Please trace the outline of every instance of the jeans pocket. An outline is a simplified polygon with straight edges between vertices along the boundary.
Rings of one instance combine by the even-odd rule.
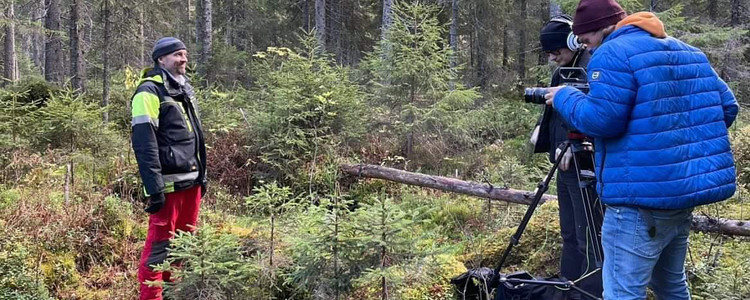
[[[661,251],[660,234],[657,229],[655,236],[651,237],[649,234],[649,226],[639,211],[635,211],[636,218],[635,219],[635,232],[633,232],[633,239],[634,251],[638,254],[649,258],[657,257]]]

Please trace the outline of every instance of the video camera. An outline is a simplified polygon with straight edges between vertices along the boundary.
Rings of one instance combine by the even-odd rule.
[[[571,86],[580,90],[585,93],[589,93],[589,86],[587,78],[587,73],[585,69],[580,67],[560,67],[558,74],[560,78],[561,85]],[[543,97],[548,93],[548,88],[538,87],[526,88],[524,92],[524,99],[526,103],[545,104],[547,100]]]

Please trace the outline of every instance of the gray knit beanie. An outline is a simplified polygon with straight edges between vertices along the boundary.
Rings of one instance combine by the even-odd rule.
[[[169,54],[176,51],[186,49],[186,47],[183,42],[176,38],[172,37],[165,37],[158,40],[155,44],[152,53],[152,58],[155,63],[157,63],[159,57]]]

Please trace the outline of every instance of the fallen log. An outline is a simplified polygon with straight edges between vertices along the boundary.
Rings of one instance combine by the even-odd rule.
[[[520,204],[530,204],[534,194],[531,192],[526,191],[493,186],[487,183],[480,183],[465,181],[447,177],[437,176],[411,172],[380,166],[374,165],[361,164],[357,165],[342,165],[341,170],[345,173],[357,176],[382,179],[406,184],[432,188],[445,191],[502,201]],[[542,203],[556,197],[545,194],[539,203]]]
[[[358,164],[356,165],[340,165],[341,171],[350,175],[371,178],[376,178],[406,184],[413,185],[489,199],[520,204],[530,204],[534,194],[533,192],[494,186],[488,183],[480,183],[461,180],[447,177],[430,175],[405,171],[376,165]],[[750,221],[734,220],[719,218],[714,218],[704,215],[693,215],[691,230],[695,231],[712,232],[736,236],[750,236]],[[545,194],[539,203],[558,200],[556,196]]]
[[[708,232],[715,232],[727,235],[742,236],[750,236],[750,221],[734,220],[719,218],[714,218],[704,215],[695,215],[694,213],[692,220],[691,228],[693,231]]]

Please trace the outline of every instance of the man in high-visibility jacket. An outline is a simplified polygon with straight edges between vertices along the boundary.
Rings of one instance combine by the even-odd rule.
[[[165,37],[156,42],[152,54],[155,66],[143,70],[139,84],[132,100],[132,143],[148,201],[145,211],[150,214],[148,232],[138,271],[138,278],[140,285],[140,299],[162,299],[162,288],[158,284],[150,286],[147,282],[169,281],[170,273],[154,271],[153,266],[164,262],[168,254],[167,248],[174,232],[178,230],[193,231],[196,224],[201,199],[206,190],[206,149],[193,90],[186,77],[187,52],[184,43],[175,38]]]

